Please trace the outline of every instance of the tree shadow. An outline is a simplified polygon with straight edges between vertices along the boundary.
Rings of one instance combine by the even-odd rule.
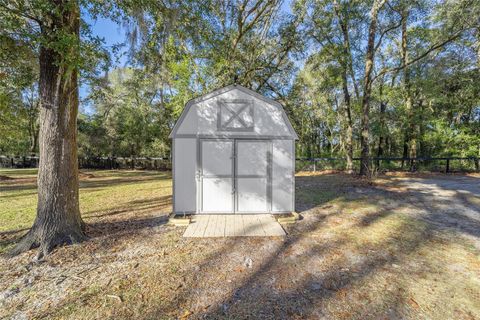
[[[85,212],[83,215],[87,224],[87,234],[90,238],[105,237],[113,237],[118,241],[120,235],[127,235],[131,236],[142,229],[158,227],[167,223],[169,211],[164,210],[171,206],[172,195],[163,196],[145,199],[139,199],[131,201],[126,204],[106,210]]]
[[[429,240],[431,233],[418,234],[405,244],[393,255],[388,256],[380,255],[373,255],[357,263],[351,263],[344,257],[337,259],[334,265],[320,275],[305,275],[298,277],[295,285],[286,290],[275,290],[269,283],[269,279],[283,272],[285,253],[301,240],[302,236],[290,239],[276,251],[231,294],[221,304],[206,312],[199,314],[197,318],[210,319],[220,319],[248,315],[254,318],[277,319],[302,318],[315,318],[321,316],[318,312],[321,308],[323,303],[369,276],[386,265],[398,262]],[[327,251],[340,248],[346,244],[348,240],[344,239],[310,246],[309,250],[302,254],[306,259],[323,254]],[[399,239],[392,238],[383,243],[369,249],[374,251],[378,251],[385,246],[391,245]],[[408,232],[407,228],[399,232]],[[260,301],[268,303],[257,303]]]
[[[114,171],[109,174],[114,174],[116,178],[111,178],[111,176],[96,175],[93,172],[93,177],[88,177],[80,178],[79,184],[80,190],[91,189],[96,189],[119,186],[120,185],[126,185],[137,184],[140,182],[149,182],[167,180],[171,180],[171,174],[164,172],[136,171],[128,172]],[[24,178],[1,183],[1,190],[6,193],[19,191],[32,190],[37,190],[37,185],[34,178],[30,178],[27,183]],[[17,195],[13,194],[9,197],[16,197]],[[2,199],[8,195],[1,195]],[[28,194],[33,194],[36,192],[32,192]]]
[[[108,188],[117,186],[122,185],[129,185],[141,183],[146,182],[151,182],[165,180],[170,180],[170,178],[165,176],[147,176],[149,177],[139,176],[141,177],[135,176],[138,178],[124,178],[102,179],[98,179],[86,180],[80,181],[80,189],[93,189]]]
[[[30,228],[20,228],[20,229],[5,231],[0,232],[0,252],[12,245],[16,243],[29,229]]]
[[[385,186],[394,188],[389,189],[391,194],[399,194],[403,197],[403,201],[409,205],[417,209],[417,214],[415,218],[426,221],[431,227],[440,230],[447,230],[458,233],[463,233],[480,239],[480,184],[478,178],[465,176],[434,176],[430,178],[423,178],[419,177],[397,180],[392,180]],[[478,200],[478,204],[470,201],[467,195]],[[375,189],[385,190],[380,187],[375,187]]]
[[[103,221],[99,222],[87,223],[87,233],[90,238],[94,238],[102,236],[116,236],[121,233],[129,233],[138,231],[147,228],[151,228],[160,226],[166,224],[168,221],[168,216],[169,215],[165,214],[160,216],[154,216],[142,218],[130,219],[111,221]]]
[[[330,173],[326,174],[305,176],[295,176],[296,194],[295,209],[300,212],[319,207],[344,196],[347,195],[351,198],[358,198],[364,195],[362,192],[364,187],[368,185],[368,181],[355,178],[354,176],[348,174],[338,173]]]
[[[37,187],[36,183],[31,183],[27,184],[21,183],[23,184],[2,184],[1,187],[2,192],[12,192],[30,190],[35,190],[38,188]],[[0,197],[3,198],[7,196],[3,195]],[[15,193],[14,196],[17,196]],[[36,192],[32,192],[32,194],[34,193]]]
[[[208,276],[197,271],[206,269],[212,272],[220,272],[231,254],[231,250],[242,244],[241,240],[235,240],[219,248],[202,262],[196,266],[192,266],[185,272],[196,272],[196,286],[177,293],[175,300],[180,305],[194,306],[194,315],[190,318],[207,319],[246,318],[279,319],[331,317],[331,310],[327,310],[329,301],[336,300],[349,299],[353,289],[358,290],[379,273],[389,270],[395,265],[401,265],[409,261],[409,257],[426,247],[431,247],[438,232],[463,233],[479,237],[480,225],[473,219],[463,215],[455,216],[451,214],[434,210],[426,203],[439,203],[439,199],[428,193],[406,191],[394,192],[375,185],[351,186],[348,196],[352,199],[361,196],[373,204],[378,200],[370,194],[380,194],[383,199],[395,199],[371,213],[358,217],[353,214],[349,216],[337,211],[328,212],[304,213],[310,216],[295,225],[283,243],[269,254],[256,268],[219,299],[206,308],[199,308],[196,302],[202,293],[202,283],[208,280]],[[381,241],[355,247],[359,253],[352,258],[349,253],[353,244],[348,237],[335,238],[316,242],[314,235],[327,233],[326,219],[334,219],[340,215],[352,219],[353,224],[366,232],[378,222],[397,214],[407,206],[413,212],[406,221],[402,221]],[[402,281],[395,281],[385,294],[376,296],[372,303],[379,308],[366,306],[361,302],[357,309],[349,303],[340,304],[340,309],[332,313],[343,318],[402,318],[411,311],[411,302],[403,287]],[[319,270],[305,268],[311,261],[331,254],[335,253],[327,268]],[[328,201],[321,197],[307,206],[307,210],[324,206],[330,201],[343,195],[330,196]],[[277,287],[274,279],[280,277],[291,279],[292,284],[286,288]],[[144,318],[153,318],[169,310],[161,308],[146,314]],[[463,224],[451,224],[443,220],[442,215],[447,215],[458,220],[463,220]],[[292,258],[290,252],[297,250],[301,242],[307,249]],[[415,216],[416,210],[426,212]],[[303,182],[312,183],[310,177]],[[463,225],[470,225],[471,229],[465,229]],[[313,182],[310,187],[317,185]]]
[[[19,193],[14,193],[7,195],[2,195],[1,194],[0,199],[9,199],[13,198],[26,197],[30,196],[37,195],[37,194],[36,190],[35,192],[26,192],[18,194]]]
[[[168,211],[166,210],[171,204],[171,195],[162,196],[146,199],[133,200],[126,204],[104,210],[83,212],[82,217],[86,223],[86,231],[87,235],[90,239],[94,239],[98,237],[116,237],[117,241],[121,235],[133,234],[143,229],[157,227],[168,222]],[[5,248],[19,241],[30,228],[24,228],[22,229],[0,232],[0,248]]]
[[[119,214],[131,212],[132,213],[150,210],[155,209],[162,210],[170,206],[171,206],[172,196],[170,195],[164,195],[166,196],[155,197],[146,199],[134,200],[122,205],[113,207],[107,209],[87,211],[82,212],[82,217],[88,220],[89,219],[105,217],[119,215]]]

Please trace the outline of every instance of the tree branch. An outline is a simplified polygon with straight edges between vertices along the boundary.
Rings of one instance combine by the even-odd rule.
[[[0,7],[2,7],[7,11],[15,15],[34,21],[40,25],[42,25],[42,24],[41,20],[36,17],[33,16],[28,14],[25,12],[19,9],[13,8],[1,1],[0,3]]]
[[[383,37],[389,32],[395,29],[400,27],[402,22],[400,21],[399,23],[392,26],[386,29],[381,33],[378,41],[374,48],[374,51],[377,51],[380,46],[382,42]]]
[[[451,42],[459,38],[461,34],[466,30],[464,29],[458,31],[454,34],[448,38],[441,42],[433,45],[424,52],[413,59],[409,60],[408,62],[397,67],[384,69],[379,72],[373,79],[374,80],[375,80],[379,77],[387,73],[399,71],[417,62],[427,56],[432,52],[436,50],[441,48]]]

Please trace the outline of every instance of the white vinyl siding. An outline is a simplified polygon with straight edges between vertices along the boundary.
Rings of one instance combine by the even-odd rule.
[[[174,154],[173,161],[174,209],[175,213],[286,213],[294,210],[294,144],[297,137],[281,105],[252,91],[237,85],[233,85],[215,91],[189,102],[172,132]]]
[[[288,212],[293,211],[294,192],[292,179],[294,179],[293,173],[294,157],[294,140],[275,140],[273,143],[273,153],[272,174],[273,178],[272,183],[272,211],[281,212]]]
[[[174,149],[174,184],[174,208],[175,212],[196,212],[196,172],[196,139],[176,139]]]

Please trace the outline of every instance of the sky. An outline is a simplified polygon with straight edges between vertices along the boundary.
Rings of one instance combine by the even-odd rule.
[[[126,39],[126,33],[124,27],[109,19],[100,17],[96,19],[92,19],[88,12],[82,10],[82,18],[90,27],[93,36],[98,36],[104,40],[104,45],[106,48],[110,48],[114,45],[124,43]],[[87,97],[89,92],[89,86],[86,84],[80,84],[79,92],[81,101]],[[94,110],[85,102],[80,102],[81,113],[92,114]],[[291,0],[285,0],[282,4],[281,11],[286,12],[290,11]],[[127,59],[125,55],[120,58],[118,66],[123,66],[127,65]]]
[[[89,15],[85,13],[82,17],[89,26],[90,24],[91,28],[92,34],[101,38],[104,40],[104,44],[106,48],[111,48],[113,45],[125,42],[124,41],[126,36],[124,28],[113,21],[109,19],[102,18],[92,19]],[[81,100],[87,97],[89,88],[87,84],[80,84],[80,88],[79,91]],[[80,105],[82,111],[88,114],[92,112],[91,107],[84,103]],[[125,65],[127,62],[125,57],[120,58],[120,65]]]

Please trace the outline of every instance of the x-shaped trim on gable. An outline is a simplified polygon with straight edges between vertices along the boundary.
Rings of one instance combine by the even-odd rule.
[[[235,112],[235,111],[231,109],[231,107],[226,104],[225,105],[225,109],[229,111],[231,113],[231,117],[223,124],[224,127],[228,127],[229,124],[235,119],[237,119],[241,124],[244,128],[247,128],[248,126],[244,121],[239,115],[249,106],[247,105],[245,105]]]
[[[218,116],[218,130],[235,131],[253,131],[253,124],[254,120],[253,115],[253,102],[250,100],[236,99],[234,100],[223,100],[218,102],[219,107]],[[249,112],[252,119],[252,124],[247,124],[241,116],[242,112]],[[226,121],[222,122],[222,112],[229,111],[230,117]],[[236,119],[240,123],[241,127],[234,127],[228,126]],[[237,104],[243,105],[238,110],[234,110],[230,105]]]

